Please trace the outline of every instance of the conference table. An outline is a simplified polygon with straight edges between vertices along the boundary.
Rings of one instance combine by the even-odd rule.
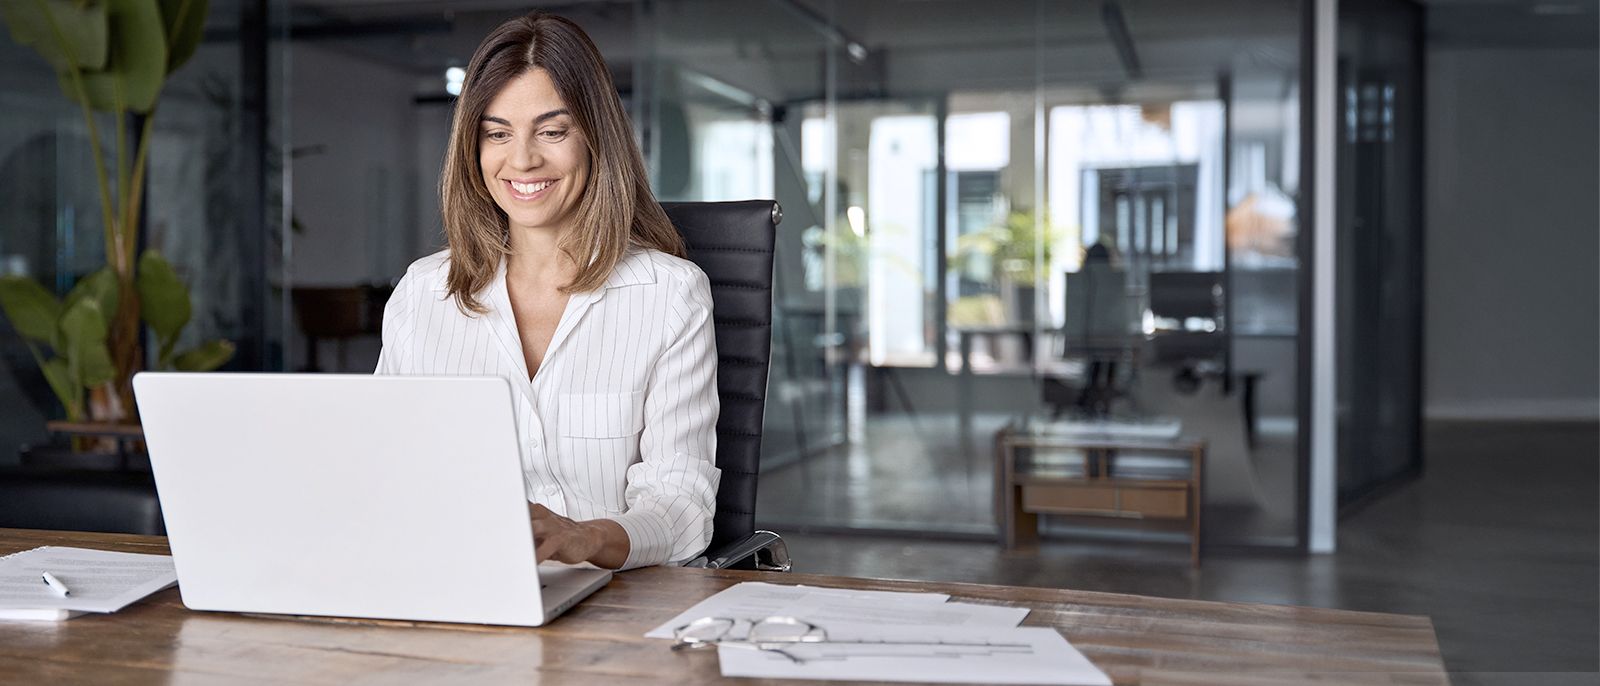
[[[642,638],[645,632],[706,597],[739,582],[754,580],[841,588],[948,593],[956,601],[1031,608],[1024,625],[1054,627],[1118,684],[1448,684],[1431,621],[1426,617],[1297,607],[1185,600],[1071,590],[852,578],[806,574],[650,567],[621,573],[606,587],[543,628],[528,628],[187,611],[174,587],[112,614],[84,616],[62,622],[0,621],[0,683],[189,684],[503,683],[662,684],[750,683],[755,680],[720,677],[715,651],[671,651],[669,641]],[[166,555],[164,537],[0,529],[0,556],[46,544]]]

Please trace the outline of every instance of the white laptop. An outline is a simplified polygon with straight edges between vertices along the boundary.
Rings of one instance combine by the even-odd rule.
[[[611,579],[609,570],[536,563],[509,382],[499,377],[417,377],[352,375],[140,373],[133,382],[184,604],[190,609],[530,626],[542,625]]]

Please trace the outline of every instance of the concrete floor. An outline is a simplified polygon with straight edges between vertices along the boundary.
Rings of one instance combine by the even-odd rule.
[[[994,470],[992,438],[1014,415],[988,412],[974,416],[969,434],[964,437],[954,413],[926,413],[917,415],[885,414],[855,418],[856,433],[848,444],[762,474],[757,518],[768,525],[789,530],[829,530],[836,529],[935,532],[947,536],[992,539],[997,525],[993,508]],[[1258,507],[1219,507],[1213,502],[1205,517],[1207,541],[1224,545],[1275,543],[1292,546],[1294,533],[1295,441],[1292,423],[1286,427],[1266,426],[1250,458],[1261,497]],[[1070,524],[1046,520],[1045,532],[1070,530]],[[1155,535],[1168,540],[1184,540],[1185,534]]]
[[[1036,554],[1006,554],[988,541],[916,536],[785,533],[798,571],[843,575],[1068,588],[1210,600],[1288,604],[1426,615],[1433,619],[1447,667],[1458,684],[1600,684],[1600,468],[1600,434],[1594,424],[1449,424],[1429,425],[1425,449],[1427,473],[1339,522],[1339,553],[1323,556],[1218,551],[1208,554],[1202,570],[1189,570],[1185,544],[1047,541]],[[965,479],[908,493],[885,493],[887,480],[876,481],[877,493],[851,489],[847,471],[831,487],[843,488],[863,519],[893,517],[897,500],[928,511],[930,502],[950,510],[950,521],[980,522],[982,507],[972,507],[973,495],[988,493]],[[786,503],[763,479],[762,502]]]

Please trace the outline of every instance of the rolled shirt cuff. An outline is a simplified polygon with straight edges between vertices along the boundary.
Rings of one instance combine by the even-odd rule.
[[[620,569],[624,570],[667,563],[670,559],[675,537],[668,529],[662,517],[649,509],[636,508],[612,518],[626,531],[630,544],[628,557]]]

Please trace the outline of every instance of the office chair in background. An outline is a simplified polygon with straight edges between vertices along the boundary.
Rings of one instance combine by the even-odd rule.
[[[1086,365],[1085,381],[1075,403],[1079,410],[1091,416],[1109,417],[1114,402],[1128,393],[1119,381],[1118,362],[1134,362],[1138,351],[1139,326],[1134,304],[1130,299],[1124,270],[1103,262],[1085,262],[1079,271],[1065,273],[1065,298],[1062,357],[1066,359],[1081,359]],[[1065,406],[1057,404],[1056,415],[1062,414]]]
[[[706,553],[689,566],[789,571],[790,562],[785,544],[776,533],[755,530],[754,518],[771,345],[773,263],[776,228],[782,218],[781,209],[774,201],[756,201],[689,203],[663,203],[663,208],[686,241],[689,258],[705,272],[710,280],[718,358],[718,392],[721,408],[716,430],[718,439],[715,463],[721,473],[712,540]]]

